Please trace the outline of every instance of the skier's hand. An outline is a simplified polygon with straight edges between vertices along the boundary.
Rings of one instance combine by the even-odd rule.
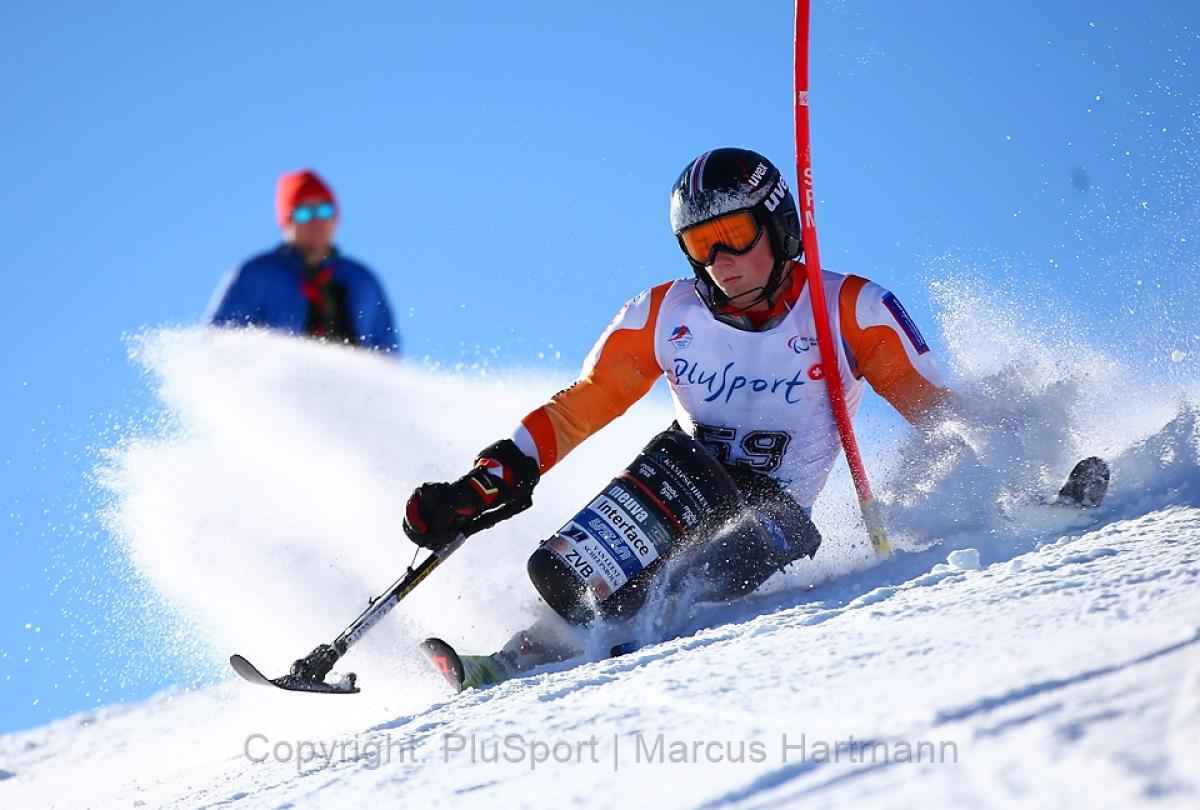
[[[483,499],[468,482],[469,475],[453,483],[428,482],[416,488],[408,499],[403,526],[404,531],[414,543],[432,550],[437,550],[454,540],[460,530],[468,525],[484,508]]]
[[[438,550],[451,542],[485,513],[499,520],[509,517],[532,505],[532,491],[540,476],[537,463],[522,453],[511,440],[505,439],[490,446],[480,453],[475,466],[468,474],[452,483],[426,483],[414,490],[407,503],[403,527],[410,540],[423,547]]]

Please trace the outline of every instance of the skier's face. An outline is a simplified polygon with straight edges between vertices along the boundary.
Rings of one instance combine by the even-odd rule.
[[[760,238],[753,248],[740,256],[718,249],[712,264],[706,266],[706,270],[713,281],[735,306],[739,305],[739,296],[746,296],[741,303],[751,300],[756,292],[766,286],[774,264],[774,259],[769,238]],[[769,302],[762,301],[748,309],[753,310],[769,308]]]
[[[339,219],[336,215],[332,218],[322,219],[314,217],[303,223],[289,222],[285,230],[285,239],[304,255],[324,255],[331,249]],[[299,201],[295,207],[314,206],[327,201],[318,197],[311,198],[307,197]]]

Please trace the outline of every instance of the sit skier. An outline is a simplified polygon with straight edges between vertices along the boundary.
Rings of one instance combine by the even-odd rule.
[[[694,276],[657,285],[630,300],[602,334],[585,362],[581,379],[526,416],[511,435],[480,451],[473,468],[456,482],[421,484],[408,500],[404,529],[414,543],[436,551],[482,516],[512,515],[531,505],[534,486],[564,455],[623,413],[664,376],[670,388],[677,418],[674,428],[657,436],[611,486],[530,557],[529,575],[545,600],[568,622],[630,618],[640,610],[653,587],[690,587],[689,597],[720,602],[751,592],[788,564],[815,555],[822,538],[808,515],[841,449],[823,378],[804,264],[799,211],[780,171],[766,157],[746,149],[724,148],[703,153],[682,171],[671,192],[669,221]],[[896,296],[866,278],[823,271],[825,293],[848,410],[856,413],[867,383],[912,424],[930,421],[950,399],[930,347]],[[480,685],[576,651],[523,631],[494,656],[463,656],[462,686]]]

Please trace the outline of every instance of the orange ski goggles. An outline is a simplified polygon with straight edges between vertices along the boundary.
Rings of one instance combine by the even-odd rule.
[[[711,265],[719,248],[735,255],[741,255],[753,248],[761,236],[763,229],[751,211],[741,210],[699,223],[682,231],[678,237],[682,249],[693,262],[706,266]]]

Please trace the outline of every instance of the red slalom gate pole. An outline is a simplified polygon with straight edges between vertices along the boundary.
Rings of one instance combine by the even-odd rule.
[[[797,172],[801,186],[800,199],[804,253],[810,297],[817,333],[823,378],[827,386],[831,408],[851,473],[864,522],[873,548],[879,556],[887,556],[890,552],[890,546],[858,447],[847,406],[832,333],[820,265],[814,210],[815,201],[812,174],[808,94],[809,90],[808,72],[810,0],[797,0],[794,50],[795,68],[795,125]]]

